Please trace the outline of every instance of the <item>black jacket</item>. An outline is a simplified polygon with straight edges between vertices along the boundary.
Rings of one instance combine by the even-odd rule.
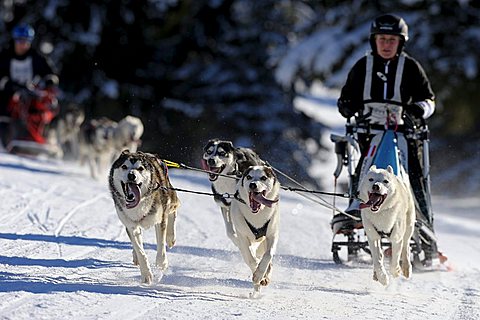
[[[417,102],[429,100],[433,101],[435,97],[428,79],[421,65],[413,58],[406,54],[403,75],[400,89],[401,99],[408,112],[408,105]],[[363,110],[364,99],[363,94],[366,70],[366,62],[367,58],[365,55],[353,66],[348,75],[347,81],[341,91],[339,102],[339,111],[346,117],[350,117],[356,112]],[[385,102],[392,98],[394,93],[394,85],[398,60],[398,56],[392,60],[385,60],[377,55],[373,55],[374,58],[373,63],[371,93],[371,97],[374,102]],[[385,75],[387,80],[387,99],[384,99],[384,82],[378,73]],[[342,103],[348,111],[342,110]],[[388,63],[388,73],[385,72]]]

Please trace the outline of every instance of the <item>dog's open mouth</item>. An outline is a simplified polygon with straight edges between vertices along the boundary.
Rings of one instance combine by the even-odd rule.
[[[262,204],[268,207],[272,207],[279,200],[272,200],[265,198],[265,191],[262,192],[249,192],[249,201],[251,210],[254,214],[258,213],[260,209]]]
[[[209,179],[210,181],[214,181],[218,179],[220,173],[224,170],[225,166],[225,165],[220,166],[222,167],[212,167],[208,166],[208,171],[212,172],[213,173],[209,173]]]
[[[126,207],[129,209],[135,208],[138,204],[140,201],[141,196],[140,195],[140,188],[142,184],[142,183],[137,184],[133,182],[128,182],[126,183],[122,182],[122,186],[125,197]]]
[[[387,196],[387,194],[370,193],[369,191],[368,195],[369,199],[366,203],[360,205],[360,209],[369,208],[374,212],[378,211],[383,203]]]
[[[224,163],[222,166],[218,167],[213,167],[208,165],[206,160],[204,159],[203,158],[201,162],[202,164],[202,168],[207,171],[212,172],[208,174],[209,176],[209,180],[212,182],[217,180],[219,176],[220,173],[225,169],[226,165]]]

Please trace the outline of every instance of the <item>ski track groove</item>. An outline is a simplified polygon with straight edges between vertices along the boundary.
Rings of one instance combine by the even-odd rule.
[[[58,237],[62,231],[65,225],[73,216],[78,210],[82,208],[90,205],[101,199],[105,198],[106,199],[110,199],[110,195],[107,193],[101,193],[95,197],[77,205],[77,206],[74,207],[68,212],[65,215],[60,221],[57,227],[54,232],[54,237]]]

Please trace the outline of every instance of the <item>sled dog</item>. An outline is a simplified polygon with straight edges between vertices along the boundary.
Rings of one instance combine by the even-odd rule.
[[[263,162],[255,152],[248,148],[236,148],[231,141],[225,141],[217,139],[212,139],[205,145],[202,162],[202,166],[205,170],[210,171],[209,177],[212,191],[215,195],[215,202],[220,207],[226,230],[227,235],[235,245],[237,244],[236,235],[231,220],[230,213],[231,199],[222,198],[222,194],[234,194],[236,190],[236,186],[237,180],[248,167],[255,165],[263,164]],[[228,175],[228,178],[222,175]]]
[[[85,119],[85,114],[82,108],[74,104],[69,104],[64,112],[60,115],[53,119],[49,126],[47,134],[47,140],[49,144],[58,146],[59,151],[56,157],[65,158],[77,159],[79,155],[79,136],[80,128]]]
[[[231,217],[236,231],[238,246],[244,260],[251,270],[254,291],[249,295],[253,298],[257,298],[260,293],[260,288],[269,284],[271,278],[272,266],[272,261],[276,248],[279,236],[279,210],[278,206],[280,185],[271,167],[263,165],[261,166],[252,166],[245,171],[237,184],[237,191],[235,194],[235,200],[231,205]]]
[[[124,150],[129,150],[132,152],[136,152],[141,143],[141,138],[144,132],[144,126],[140,118],[129,115],[119,121],[113,133],[113,139],[115,151],[119,153]]]
[[[112,155],[114,151],[113,136],[117,124],[118,123],[105,117],[87,120],[83,123],[80,129],[79,144],[80,162],[82,165],[86,162],[88,163],[90,170],[91,177],[97,180],[104,171],[107,173],[108,166],[112,164]]]
[[[392,168],[389,164],[387,169],[379,169],[374,165],[372,165],[361,181],[359,188],[359,198],[366,201],[360,205],[363,224],[371,252],[373,263],[373,279],[386,286],[389,282],[383,262],[383,254],[381,244],[381,239],[382,235],[386,235],[389,239],[391,243],[392,253],[390,267],[390,272],[393,277],[397,277],[402,273],[406,278],[410,277],[412,269],[410,258],[410,240],[414,231],[415,217],[415,210],[413,197],[408,182],[404,182],[401,178],[395,175]]]
[[[132,153],[125,149],[112,165],[109,176],[109,186],[119,219],[125,226],[133,247],[133,263],[140,266],[141,283],[151,284],[153,277],[143,245],[142,230],[155,226],[157,245],[156,265],[163,270],[167,270],[168,264],[165,244],[172,248],[176,241],[176,235],[175,224],[177,212],[180,203],[176,193],[172,188],[167,173],[167,167],[161,160],[154,155],[141,152]]]

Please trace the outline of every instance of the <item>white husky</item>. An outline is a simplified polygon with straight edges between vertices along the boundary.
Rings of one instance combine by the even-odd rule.
[[[109,177],[109,186],[119,219],[125,225],[127,233],[133,246],[133,262],[140,267],[142,283],[150,284],[154,276],[150,269],[146,253],[143,247],[142,230],[155,226],[157,246],[156,264],[163,270],[167,269],[168,265],[165,246],[173,247],[176,241],[175,223],[177,212],[180,202],[170,183],[167,173],[167,166],[155,155],[141,152],[131,153],[127,150],[122,152],[118,159],[113,163]]]
[[[263,166],[253,166],[246,170],[243,174],[237,185],[237,192],[231,206],[231,214],[233,223],[237,234],[238,246],[244,260],[251,270],[253,274],[252,279],[254,290],[250,297],[257,298],[260,292],[260,287],[268,285],[270,281],[272,269],[272,261],[276,248],[279,237],[279,218],[278,197],[280,185],[273,171],[270,167],[262,165]]]
[[[410,277],[412,268],[410,258],[410,240],[414,231],[415,217],[415,210],[413,197],[409,185],[393,173],[392,167],[388,165],[387,169],[378,169],[373,164],[362,180],[359,187],[359,198],[363,200],[368,199],[366,202],[360,205],[363,224],[367,238],[372,257],[374,270],[373,279],[386,286],[389,282],[383,262],[383,254],[381,244],[381,239],[382,235],[387,235],[391,243],[392,253],[390,268],[390,272],[393,277],[397,277],[402,273],[406,278]]]

